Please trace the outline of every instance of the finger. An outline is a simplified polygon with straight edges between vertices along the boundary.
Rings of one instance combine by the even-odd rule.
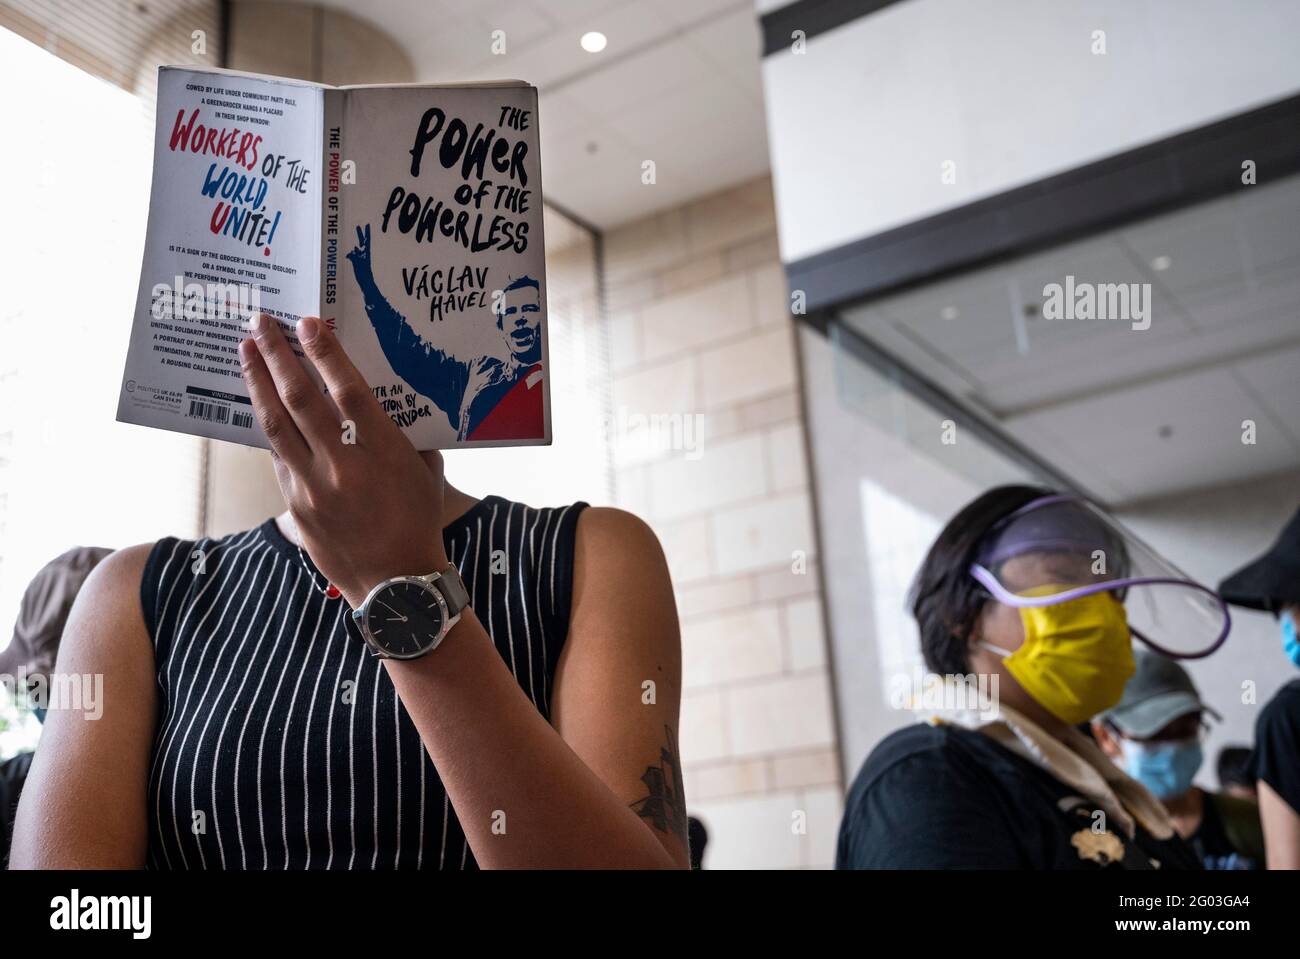
[[[368,245],[370,241],[371,232],[369,223],[367,223],[364,228],[364,235],[365,243]]]
[[[365,238],[361,227],[357,225],[356,230],[357,238],[357,242],[359,246],[363,246],[365,243]]]
[[[309,448],[314,449],[324,441],[337,439],[338,422],[330,403],[309,376],[306,369],[287,341],[277,321],[265,314],[255,314],[254,319],[254,331],[257,347],[274,381],[276,392]]]
[[[371,432],[380,429],[395,428],[375,397],[364,377],[350,360],[333,332],[316,317],[306,317],[299,322],[297,332],[305,353],[320,374],[342,419],[353,420],[358,426],[363,444]]]
[[[302,468],[310,457],[307,444],[282,403],[270,373],[256,343],[249,338],[239,344],[239,356],[244,379],[260,424],[272,449],[272,454],[292,470]]]

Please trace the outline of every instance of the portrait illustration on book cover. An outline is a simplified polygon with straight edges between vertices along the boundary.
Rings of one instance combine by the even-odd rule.
[[[458,441],[529,439],[545,434],[542,344],[545,309],[539,280],[525,274],[512,279],[495,295],[490,308],[503,345],[500,355],[457,356],[420,336],[405,316],[396,310],[375,281],[369,227],[357,227],[357,245],[347,254],[370,321],[389,365],[407,385],[433,402],[456,430]]]

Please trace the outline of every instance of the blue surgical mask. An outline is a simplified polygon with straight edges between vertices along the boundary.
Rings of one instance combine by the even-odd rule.
[[[1285,654],[1296,667],[1300,669],[1300,640],[1297,636],[1297,624],[1295,615],[1289,611],[1285,611],[1280,615],[1283,649]]]
[[[1166,799],[1182,795],[1191,788],[1193,780],[1203,761],[1202,746],[1198,740],[1178,742],[1142,743],[1122,738],[1120,743],[1124,758],[1124,770],[1158,798]]]

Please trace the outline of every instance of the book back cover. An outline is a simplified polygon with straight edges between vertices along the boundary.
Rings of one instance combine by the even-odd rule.
[[[319,309],[321,177],[319,167],[323,88],[312,84],[225,72],[162,67],[159,74],[153,174],[145,251],[117,413],[120,421],[264,447],[268,444],[256,420],[243,382],[237,350],[252,310],[267,312],[287,326]]]

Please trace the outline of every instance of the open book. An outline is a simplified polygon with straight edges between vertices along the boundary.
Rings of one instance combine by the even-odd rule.
[[[535,88],[516,80],[453,86],[334,87],[230,71],[162,67],[159,76],[152,192],[139,292],[118,408],[117,420],[264,447],[266,443],[244,389],[237,352],[250,313],[260,310],[279,320],[299,354],[292,327],[301,316],[318,316],[331,326],[383,405],[418,449],[547,444],[550,428],[543,223]]]

